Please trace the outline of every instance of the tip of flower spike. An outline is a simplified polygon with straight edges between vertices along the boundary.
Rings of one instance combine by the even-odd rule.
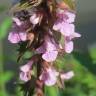
[[[65,12],[65,13],[68,17],[67,22],[69,23],[73,23],[75,21],[76,15],[75,13],[71,12],[67,12],[69,11]]]

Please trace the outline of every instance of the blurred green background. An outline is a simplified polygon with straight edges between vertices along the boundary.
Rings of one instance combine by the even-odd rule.
[[[74,70],[75,74],[74,78],[67,82],[65,82],[65,86],[66,86],[64,90],[60,90],[59,92],[60,96],[96,96],[96,0],[76,0],[77,6],[77,10],[76,27],[76,31],[82,34],[82,37],[78,39],[75,40],[75,48],[74,52],[70,55],[65,55],[67,56],[62,57],[62,59],[57,61],[57,63],[59,63],[58,67],[59,67],[66,70],[64,71],[73,70]],[[15,83],[17,81],[19,72],[19,66],[21,65],[16,63],[16,58],[17,54],[15,50],[16,50],[16,47],[9,43],[7,39],[8,31],[10,28],[11,23],[9,14],[8,13],[12,4],[12,0],[0,0],[0,96],[21,96],[21,95],[16,86]],[[46,90],[50,93],[49,94],[48,96],[58,96],[55,94],[57,94],[56,88],[50,88],[50,90]]]

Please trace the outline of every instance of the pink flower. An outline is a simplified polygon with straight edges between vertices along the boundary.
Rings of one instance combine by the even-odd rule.
[[[24,32],[17,32],[19,33],[15,32],[10,32],[8,36],[8,40],[12,43],[19,43],[21,41],[26,41],[26,33]]]
[[[39,23],[40,19],[40,18],[39,14],[37,17],[37,14],[34,13],[30,18],[30,22],[35,25]]]
[[[74,32],[71,34],[69,35],[71,36],[66,36],[65,39],[64,45],[64,49],[66,53],[71,53],[72,52],[74,48],[74,44],[72,40],[73,39],[77,37],[81,37],[82,36],[78,33]]]
[[[27,64],[20,67],[20,72],[21,70],[20,74],[20,78],[21,80],[26,82],[26,81],[30,80],[29,76],[30,74],[29,73],[31,69],[33,62],[34,61],[29,61]],[[29,75],[28,76],[28,74],[29,74]]]
[[[62,80],[67,80],[71,79],[74,75],[74,72],[73,71],[69,71],[69,72],[62,74],[60,76]]]
[[[45,85],[50,86],[51,86],[55,85],[57,81],[57,77],[59,74],[60,73],[56,72],[57,71],[51,68],[47,68],[49,69],[45,69],[47,70],[45,71],[41,74],[40,79],[41,80],[43,81]]]
[[[12,18],[13,22],[14,22],[19,26],[23,25],[22,24],[22,22],[16,17],[14,17]]]
[[[81,37],[81,35],[80,34],[75,32],[75,25],[71,23],[73,23],[75,19],[75,14],[71,12],[60,10],[57,12],[57,17],[58,17],[57,21],[54,23],[53,28],[55,30],[60,32],[64,37],[64,49],[66,53],[71,53],[72,52],[74,48],[74,44],[72,40],[73,38],[77,37]]]
[[[48,62],[52,62],[53,61],[57,58],[58,52],[57,50],[59,46],[55,43],[54,39],[48,36],[45,36],[45,41],[43,45],[36,50],[38,53],[43,53],[42,56],[43,59]]]
[[[52,61],[56,60],[58,53],[58,51],[48,51],[50,52],[45,52],[42,56],[43,59],[48,62],[52,62]]]
[[[75,21],[75,17],[76,17],[75,13],[67,11],[68,10],[63,10],[59,9],[58,8],[57,13],[58,20],[64,22],[69,23],[73,23]]]
[[[53,27],[54,30],[59,31],[60,31],[62,35],[67,36],[68,36],[74,32],[75,30],[75,26],[72,24],[67,23],[63,22],[57,22],[59,23],[55,23]]]
[[[69,36],[71,34],[75,31],[75,27],[74,24],[71,24],[74,22],[75,18],[75,14],[71,12],[59,10],[58,12],[57,10],[57,21],[54,23],[53,28],[55,30],[61,32],[61,34],[65,36]]]
[[[54,69],[50,67],[51,68],[48,68],[42,72],[42,73],[39,78],[39,79],[43,81],[46,86],[51,86],[55,85],[59,76],[61,76],[59,77],[63,80],[67,80],[71,79],[74,75],[74,72],[72,71],[70,71],[66,73],[60,73],[58,72]]]
[[[64,46],[65,44],[64,49],[66,53],[71,53],[72,52],[74,48],[73,49],[74,44],[73,41],[65,41],[65,42]]]
[[[66,22],[71,23],[73,23],[75,21],[75,17],[76,17],[75,13],[70,12],[66,11],[65,13],[68,17],[68,20],[67,18]]]

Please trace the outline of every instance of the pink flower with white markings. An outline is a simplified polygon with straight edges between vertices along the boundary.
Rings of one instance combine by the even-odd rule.
[[[43,72],[40,77],[40,80],[42,80],[46,86],[51,86],[55,85],[57,81],[57,76],[59,75],[58,71],[57,73],[56,70],[51,68],[47,68],[49,69],[45,69],[47,70]]]
[[[30,18],[30,22],[34,25],[38,24],[40,20],[41,17],[38,13],[38,15],[35,13],[34,12]]]
[[[57,59],[58,51],[57,50],[59,46],[58,46],[54,40],[55,39],[53,39],[49,36],[45,36],[45,41],[43,45],[36,50],[38,53],[42,53],[42,57],[45,61],[50,62],[55,61],[56,57]]]
[[[26,82],[27,81],[31,79],[29,76],[31,73],[30,72],[33,62],[32,60],[27,63],[27,64],[20,67],[20,72],[21,70],[20,74],[20,78],[21,80]]]
[[[75,32],[75,25],[71,23],[73,23],[75,19],[75,14],[71,12],[59,10],[59,12],[57,12],[57,16],[58,18],[54,25],[53,24],[53,29],[60,32],[64,37],[64,49],[66,53],[71,53],[72,52],[74,48],[74,44],[72,40],[73,38],[77,37],[81,37],[81,35],[80,34]]]
[[[58,12],[57,13],[57,21],[54,23],[53,28],[55,30],[61,32],[61,34],[65,36],[69,36],[71,34],[75,31],[75,27],[74,24],[71,24],[74,22],[75,18],[75,14],[70,12],[60,10],[62,11]]]
[[[19,26],[23,25],[22,24],[22,22],[16,17],[14,17],[12,18],[13,22],[14,22]]]
[[[43,71],[39,78],[39,79],[43,81],[46,86],[52,86],[56,84],[57,82],[58,77],[61,76],[59,77],[63,80],[67,80],[71,79],[74,75],[74,72],[72,71],[70,71],[66,73],[61,73],[56,71],[55,69],[51,68],[47,68],[47,69]]]
[[[26,41],[27,38],[25,37],[27,37],[25,32],[18,32],[20,33],[16,32],[10,32],[8,36],[8,39],[11,43],[16,44],[14,43],[19,43],[21,41]]]
[[[51,62],[56,60],[58,53],[58,51],[48,51],[50,52],[45,52],[42,56],[42,58],[48,62]]]
[[[66,53],[71,53],[73,51],[74,47],[74,42],[71,40],[77,37],[81,37],[82,36],[78,33],[74,32],[71,34],[69,35],[71,36],[67,36],[65,37],[64,48]]]

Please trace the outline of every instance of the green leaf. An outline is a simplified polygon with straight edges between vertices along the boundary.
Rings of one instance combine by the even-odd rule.
[[[24,59],[27,59],[31,57],[32,56],[32,52],[29,51],[25,52],[25,54],[23,56]]]
[[[8,96],[7,93],[6,93],[2,91],[0,91],[0,96]]]
[[[13,74],[11,72],[7,72],[0,75],[0,83],[6,84],[5,83],[7,82],[12,78]]]
[[[89,51],[90,55],[92,59],[92,61],[95,65],[96,63],[96,48],[90,48]]]
[[[45,88],[45,92],[46,96],[61,96],[59,94],[59,90],[57,86],[52,86],[50,87],[46,86]]]
[[[4,39],[7,34],[8,31],[12,23],[12,20],[10,18],[6,18],[0,26],[0,39]]]
[[[0,5],[0,13],[5,11],[7,9],[5,5]]]

